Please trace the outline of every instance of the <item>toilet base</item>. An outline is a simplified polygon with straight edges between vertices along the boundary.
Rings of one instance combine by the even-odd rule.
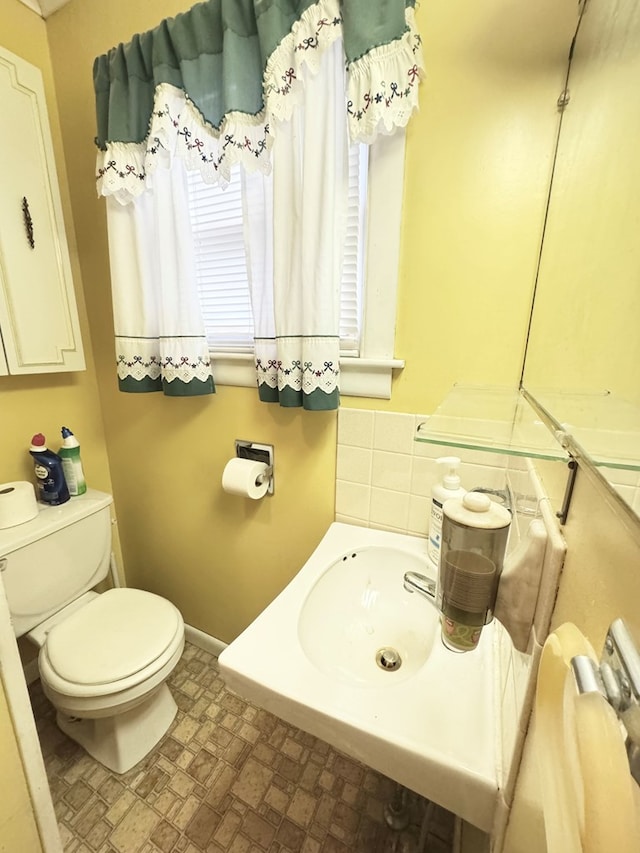
[[[58,711],[56,721],[59,728],[73,740],[80,744],[92,757],[117,774],[125,773],[146,756],[167,731],[175,717],[178,709],[167,685],[164,683],[142,702],[129,710],[114,716],[91,719],[82,719],[70,716]]]

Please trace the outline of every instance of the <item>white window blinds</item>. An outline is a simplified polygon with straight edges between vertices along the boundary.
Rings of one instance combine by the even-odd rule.
[[[223,190],[218,186],[204,183],[198,172],[189,172],[189,202],[195,250],[199,294],[209,348],[229,351],[249,351],[253,344],[253,326],[246,267],[243,228],[240,170],[234,169],[228,186]]]
[[[213,351],[246,352],[253,350],[253,327],[247,275],[243,224],[240,169],[232,170],[231,181],[226,188],[205,184],[198,172],[189,172],[189,203],[196,259],[198,287],[208,343]],[[342,277],[340,330],[341,352],[351,356],[358,356],[361,335],[365,248],[368,159],[368,147],[364,145],[350,146],[349,162],[348,217]]]

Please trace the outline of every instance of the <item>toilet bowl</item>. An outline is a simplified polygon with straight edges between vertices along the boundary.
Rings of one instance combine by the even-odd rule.
[[[44,507],[36,519],[10,531],[0,531],[0,557],[4,558],[3,580],[16,636],[24,635],[39,647],[38,663],[43,691],[56,709],[57,725],[96,759],[116,773],[124,773],[140,761],[166,733],[178,710],[166,682],[184,649],[184,623],[178,608],[162,597],[138,589],[114,588],[100,594],[90,589],[108,573],[111,539],[110,496],[90,489],[70,507]]]
[[[184,650],[184,624],[180,613],[170,602],[156,595],[135,589],[117,588],[101,594],[89,593],[65,611],[64,619],[58,614],[25,635],[40,647],[38,663],[43,692],[55,707],[58,726],[95,758],[116,773],[123,773],[139,762],[166,732],[177,713],[177,707],[165,683]]]

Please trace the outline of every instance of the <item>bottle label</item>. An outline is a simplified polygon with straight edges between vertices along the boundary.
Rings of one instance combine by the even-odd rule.
[[[46,451],[36,457],[34,454],[34,471],[36,478],[36,486],[39,500],[48,504],[57,505],[68,501],[70,497],[60,459],[56,454]]]
[[[433,498],[429,528],[428,555],[434,565],[438,568],[441,546],[441,538],[443,522],[443,504]]]
[[[78,486],[75,468],[73,460],[66,458],[62,458],[62,467],[70,495],[74,496],[78,494]]]

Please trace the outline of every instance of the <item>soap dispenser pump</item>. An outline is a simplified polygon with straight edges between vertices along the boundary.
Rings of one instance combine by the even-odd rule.
[[[461,460],[456,456],[439,457],[436,461],[439,467],[444,467],[445,471],[441,481],[436,483],[432,489],[432,495],[428,545],[428,556],[437,571],[439,565],[442,536],[443,514],[444,501],[455,498],[461,498],[466,494],[466,490],[462,487],[458,470]]]

